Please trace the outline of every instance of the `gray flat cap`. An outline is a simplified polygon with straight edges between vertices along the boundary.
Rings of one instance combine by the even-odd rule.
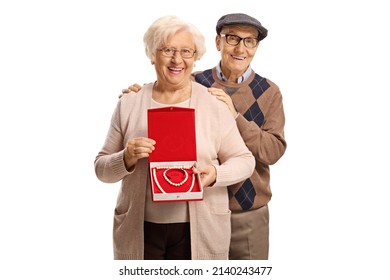
[[[218,21],[216,27],[217,34],[219,35],[221,31],[224,26],[243,25],[251,26],[256,28],[259,32],[259,36],[258,37],[260,41],[264,39],[267,36],[268,30],[262,26],[260,22],[256,19],[248,15],[241,13],[235,13],[231,14],[228,14],[221,17]]]

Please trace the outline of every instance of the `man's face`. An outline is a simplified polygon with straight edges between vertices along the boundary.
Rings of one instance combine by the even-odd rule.
[[[227,43],[226,35],[235,35],[241,38],[252,38],[256,39],[258,36],[258,32],[256,28],[249,26],[242,26],[232,26],[224,27],[221,32],[221,36],[217,34],[216,40],[216,44],[217,50],[221,52],[221,66],[223,74],[227,77],[229,81],[233,82],[237,82],[237,78],[243,75],[246,70],[251,62],[258,48],[259,44],[254,48],[246,47],[243,39],[235,46]]]

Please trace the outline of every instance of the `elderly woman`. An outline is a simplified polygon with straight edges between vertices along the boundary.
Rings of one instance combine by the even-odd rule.
[[[207,88],[191,81],[190,77],[193,70],[194,62],[202,57],[205,52],[204,38],[194,26],[174,16],[165,16],[155,21],[149,28],[144,36],[146,54],[155,68],[157,81],[144,86],[140,93],[127,94],[120,99],[112,117],[111,124],[103,147],[95,159],[95,169],[97,177],[103,182],[112,183],[122,180],[121,188],[116,205],[114,221],[114,259],[227,259],[230,239],[230,212],[228,202],[227,186],[244,180],[252,174],[255,164],[254,159],[241,138],[233,117],[226,106],[208,93]],[[155,203],[151,197],[148,158],[155,148],[156,141],[147,137],[147,109],[159,108],[169,106],[195,108],[197,168],[193,171],[199,175],[204,188],[203,201],[191,201]]]

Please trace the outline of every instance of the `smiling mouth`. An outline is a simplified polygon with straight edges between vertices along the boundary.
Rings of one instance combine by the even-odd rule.
[[[184,71],[184,68],[172,67],[168,67],[168,71],[169,69],[170,71],[178,73],[182,71],[183,69]]]
[[[232,55],[232,58],[238,60],[242,61],[246,58],[244,57],[236,56]]]

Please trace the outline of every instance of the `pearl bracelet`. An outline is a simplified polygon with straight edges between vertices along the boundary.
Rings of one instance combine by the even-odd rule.
[[[157,180],[156,170],[161,168],[153,168],[153,177],[156,184],[158,188],[162,193],[166,194],[166,193],[159,183],[158,178]],[[192,182],[190,187],[188,191],[186,192],[188,193],[192,192],[193,186],[194,188],[195,179],[195,175],[193,172],[192,177]],[[187,175],[186,180],[187,182],[188,177],[188,173],[184,170]],[[188,168],[187,169],[191,168],[191,166]]]
[[[165,169],[164,173],[163,171],[163,176],[166,181],[171,185],[178,187],[184,184],[188,179],[188,172],[182,168],[167,168],[169,169]],[[185,177],[181,182],[175,183],[171,181],[169,176],[167,175],[168,171],[172,170],[176,170],[176,169],[184,172],[184,175]]]

